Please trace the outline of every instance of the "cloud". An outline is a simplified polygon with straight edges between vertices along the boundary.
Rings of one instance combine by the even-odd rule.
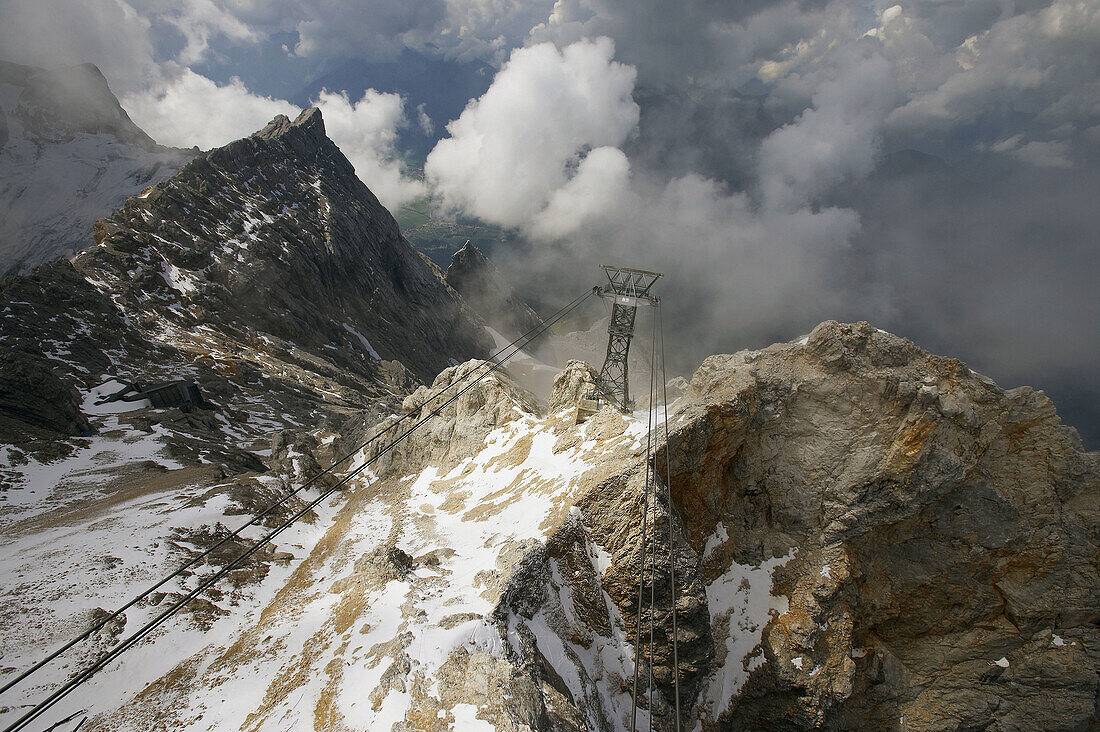
[[[428,188],[423,181],[407,177],[405,167],[395,148],[398,128],[407,124],[402,97],[395,94],[381,93],[369,88],[359,101],[352,103],[345,94],[323,92],[314,103],[322,112],[329,137],[338,145],[354,166],[357,174],[389,209],[395,210],[402,205],[425,194]]]
[[[1007,154],[1027,163],[1040,167],[1059,168],[1069,168],[1073,166],[1068,156],[1069,146],[1063,141],[1031,141],[1023,144],[1023,135],[1019,134],[991,145],[991,151]]]
[[[873,170],[881,139],[880,128],[895,96],[893,66],[877,52],[863,54],[852,50],[836,67],[836,77],[819,84],[812,95],[812,107],[804,111],[795,121],[772,132],[762,143],[759,155],[760,181],[765,205],[790,210],[804,206],[846,178],[862,178]]]
[[[993,121],[1047,132],[1066,125],[1084,125],[1100,108],[1100,89],[1095,82],[1100,35],[1100,5],[1082,0],[1054,0],[1042,7],[1003,16],[965,38],[956,47],[941,47],[934,49],[954,62],[944,75],[944,66],[925,63],[920,55],[908,54],[902,45],[886,43],[887,51],[894,51],[899,61],[914,68],[907,101],[891,113],[888,122],[895,131],[909,134],[925,131],[945,131],[1010,111],[1013,117]]]
[[[257,43],[262,36],[258,31],[233,15],[230,11],[211,0],[188,0],[184,2],[173,2],[166,5],[155,2],[151,3],[147,10],[155,10],[155,18],[172,26],[185,38],[185,44],[173,60],[183,64],[193,64],[206,58],[212,36],[220,36],[234,42]]]
[[[252,94],[237,78],[222,86],[185,68],[175,79],[159,90],[128,95],[121,101],[136,123],[162,144],[186,147],[196,145],[204,149],[220,146],[258,130],[278,114],[296,115],[302,109],[288,102]],[[370,89],[354,104],[343,94],[324,92],[313,103],[322,111],[328,135],[341,149],[355,167],[357,174],[386,206],[395,208],[425,193],[423,182],[407,177],[404,165],[395,148],[398,128],[406,123],[403,101],[399,95],[380,93]]]
[[[261,128],[277,114],[287,114],[299,110],[286,102],[253,94],[237,78],[222,86],[188,69],[183,69],[176,78],[157,91],[146,91],[123,96],[120,101],[138,125],[160,143],[180,147],[198,146],[203,149],[213,148],[248,135]]]
[[[159,72],[154,57],[154,48],[149,36],[150,22],[124,0],[89,0],[82,2],[67,0],[1,0],[0,5],[0,56],[5,60],[48,68],[90,62],[96,64],[105,75],[116,92],[140,89]]]
[[[409,2],[402,0],[321,0],[315,2],[296,2],[285,3],[286,10],[281,17],[299,17],[295,27],[300,39],[293,51],[299,55],[326,58],[364,57],[374,60],[395,58],[411,35],[419,31],[423,33],[440,25],[446,16],[446,7],[443,0],[426,0],[422,2]]]
[[[635,74],[634,69],[613,61],[614,45],[608,38],[574,43],[559,51],[551,44],[540,44],[515,51],[480,99],[470,103],[458,119],[446,126],[450,136],[439,142],[426,159],[425,175],[447,206],[505,226],[523,225],[544,208],[551,195],[568,180],[570,165],[580,162],[586,149],[620,145],[637,125],[638,107],[631,97]]]

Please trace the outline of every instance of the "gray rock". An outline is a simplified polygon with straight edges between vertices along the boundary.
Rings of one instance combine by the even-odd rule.
[[[455,290],[492,326],[501,334],[511,339],[543,325],[543,321],[510,287],[503,276],[476,246],[468,242],[454,254],[446,273],[446,281]],[[527,350],[533,350],[546,341],[546,337],[543,333]]]
[[[76,435],[81,436],[92,434],[94,429],[80,409],[79,395],[72,387],[65,384],[53,371],[49,362],[41,356],[13,350],[4,350],[0,355],[0,442],[12,444],[24,443],[35,438],[46,439]]]
[[[1081,730],[1095,727],[1100,657],[1100,581],[1095,560],[1100,542],[1100,467],[1097,453],[1085,453],[1075,432],[1061,424],[1049,399],[1028,387],[1005,391],[956,360],[926,354],[910,342],[863,324],[826,322],[803,343],[779,344],[760,351],[710,357],[699,367],[671,424],[672,533],[665,503],[650,507],[646,540],[675,565],[680,586],[680,695],[685,724],[703,729],[1024,729]],[[582,521],[564,524],[550,540],[542,561],[568,567],[569,593],[581,626],[560,625],[555,631],[565,639],[607,634],[607,618],[590,599],[604,592],[617,606],[627,638],[633,638],[637,605],[645,462],[591,486],[578,502]],[[709,615],[708,598],[719,576],[776,562],[771,592],[786,599],[786,610],[761,619],[758,664],[719,710],[704,702],[712,681],[728,671],[725,644],[752,630]],[[656,571],[655,657],[658,728],[672,725],[668,559]],[[501,602],[520,616],[554,616],[558,593],[546,591],[546,581],[528,569],[525,594],[516,589]],[[593,543],[611,555],[611,565],[601,577],[587,571]],[[660,476],[666,471],[663,439],[658,441],[654,468]],[[571,703],[582,712],[592,706],[588,691]],[[590,728],[606,728],[589,714]]]

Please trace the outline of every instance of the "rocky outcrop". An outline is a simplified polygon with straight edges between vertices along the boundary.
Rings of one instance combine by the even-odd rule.
[[[408,247],[391,216],[356,176],[350,163],[326,136],[319,111],[307,110],[295,122],[281,116],[255,135],[196,158],[174,177],[128,201],[116,213],[97,222],[97,245],[67,262],[50,263],[0,284],[0,345],[50,360],[51,369],[70,387],[88,391],[108,375],[144,383],[183,378],[195,380],[232,427],[258,438],[257,430],[330,421],[336,424],[362,408],[390,413],[378,405],[396,401],[452,363],[487,352],[492,341],[436,267]]]
[[[79,395],[71,386],[67,386],[50,368],[50,363],[43,357],[18,351],[5,351],[0,354],[0,443],[24,442],[30,438],[48,439],[75,435],[84,437],[94,431],[86,416],[81,412]]]
[[[430,465],[446,472],[459,462],[479,452],[488,433],[494,429],[536,412],[538,408],[536,398],[498,370],[490,373],[490,364],[478,359],[443,370],[430,386],[421,386],[403,401],[402,409],[407,417],[397,424],[399,418],[392,418],[367,431],[353,433],[354,441],[363,442],[368,436],[390,429],[389,436],[372,445],[372,458],[385,450],[373,467],[375,473],[384,476],[400,476],[418,473]],[[412,432],[392,448],[387,447],[391,439],[403,434],[419,421],[430,419],[426,428]],[[478,377],[487,373],[486,377],[478,382]]]
[[[582,400],[588,400],[595,399],[597,395],[596,382],[598,378],[598,372],[588,363],[578,360],[570,360],[554,380],[548,402],[548,408],[551,415],[563,410],[576,408]]]
[[[134,145],[146,151],[167,150],[156,145],[153,139],[134,123],[109,88],[107,80],[94,64],[87,63],[50,70],[34,69],[6,62],[0,70],[0,82],[16,84],[22,88],[19,98],[18,113],[26,129],[38,139],[57,141],[71,140],[77,134],[109,134],[119,142]]]
[[[1100,581],[1095,560],[1100,537],[1100,472],[1096,453],[1084,453],[1074,430],[1061,425],[1049,398],[1026,387],[1005,391],[956,360],[928,355],[908,341],[861,324],[827,322],[800,342],[707,359],[695,374],[683,405],[674,416],[669,444],[673,506],[672,551],[684,589],[677,612],[691,635],[681,639],[681,702],[686,720],[705,729],[1085,729],[1095,724],[1100,656]],[[641,518],[639,470],[598,485],[578,501],[586,538],[611,555],[600,583],[619,609],[628,638],[636,608]],[[668,725],[668,610],[657,617],[654,671],[660,692],[653,712]],[[668,527],[658,512],[649,516],[649,540],[667,551]],[[585,555],[574,528],[562,528],[548,546],[573,546],[573,561]],[[667,571],[657,571],[658,607],[669,608]],[[659,443],[654,468],[663,475],[666,463]],[[584,583],[567,582],[572,593],[583,592]]]
[[[537,328],[543,324],[541,319],[510,287],[503,276],[476,246],[467,240],[465,245],[453,255],[446,273],[446,282],[464,297],[469,304],[494,328],[509,339]]]

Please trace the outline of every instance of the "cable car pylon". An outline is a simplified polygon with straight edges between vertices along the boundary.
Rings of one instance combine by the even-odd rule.
[[[615,405],[624,412],[630,412],[634,406],[629,394],[628,369],[628,356],[638,306],[656,307],[660,299],[649,293],[652,286],[663,274],[649,271],[601,265],[608,278],[608,285],[593,287],[593,293],[612,302],[612,312],[609,325],[607,353],[597,381],[597,389],[602,400]]]

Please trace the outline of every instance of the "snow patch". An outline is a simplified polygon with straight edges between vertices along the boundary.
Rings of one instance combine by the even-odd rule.
[[[167,284],[172,288],[183,294],[188,295],[193,293],[198,289],[197,278],[166,261],[162,263],[162,276]]]
[[[729,538],[728,534],[722,522],[719,521],[715,531],[707,540],[704,547],[703,556],[704,561],[709,558],[712,553],[720,546],[726,542]]]
[[[455,719],[455,724],[454,729],[472,732],[496,732],[497,728],[492,723],[476,718],[477,708],[471,704],[460,703],[455,705],[452,711]]]
[[[724,634],[726,652],[724,662],[716,673],[709,678],[701,693],[701,699],[714,719],[727,710],[733,698],[741,689],[751,672],[763,664],[764,660],[758,649],[764,628],[771,619],[786,612],[788,608],[788,599],[783,596],[776,597],[771,594],[774,571],[794,558],[796,550],[792,548],[787,555],[770,559],[755,566],[732,563],[727,571],[706,587],[706,591],[711,620],[717,638]],[[728,618],[728,627],[723,633],[719,630]]]
[[[372,358],[376,360],[382,360],[382,358],[369,341],[369,340],[353,327],[345,322],[342,326],[347,332],[357,337],[360,343]]]

